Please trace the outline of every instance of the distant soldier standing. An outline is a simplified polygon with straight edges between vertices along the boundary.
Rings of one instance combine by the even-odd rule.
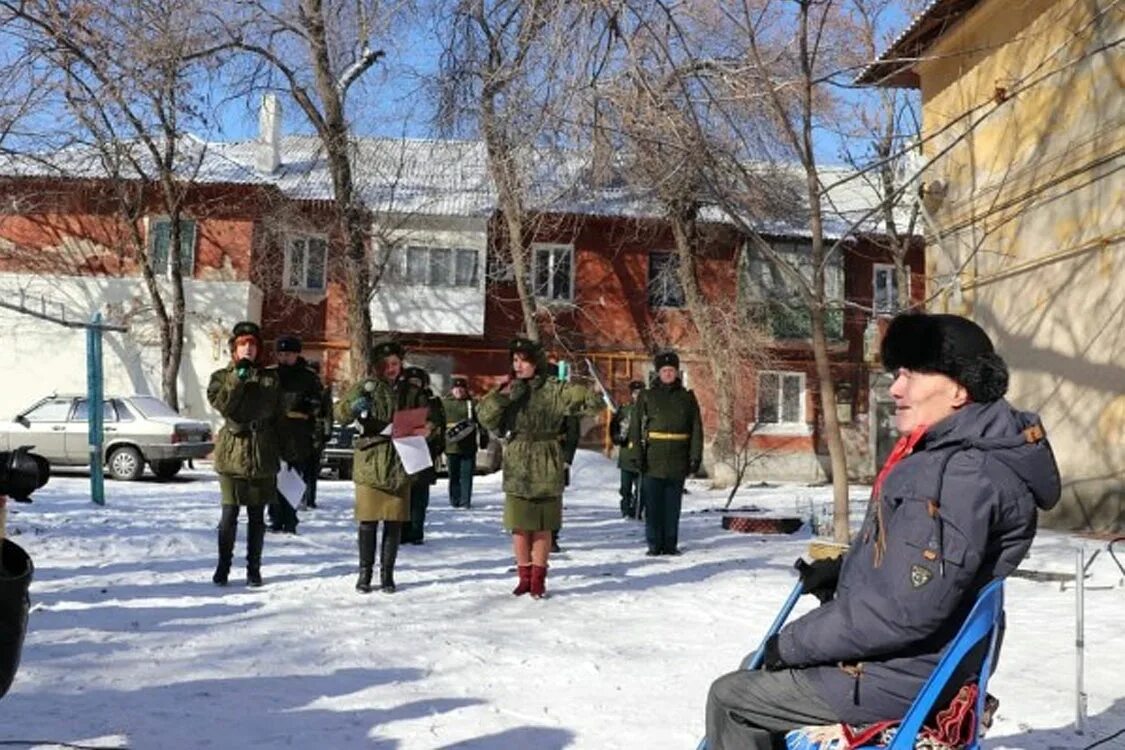
[[[429,503],[431,486],[435,484],[437,474],[435,464],[411,477],[410,504],[410,521],[404,526],[402,541],[415,545],[424,544],[424,527],[426,514]],[[441,399],[437,398],[430,389],[430,376],[422,367],[413,366],[405,369],[402,376],[409,385],[420,390],[423,394],[429,410],[427,420],[434,427],[426,439],[433,462],[444,451],[444,428],[445,418]]]
[[[467,379],[462,376],[454,376],[451,391],[443,401],[447,434],[446,435],[445,453],[449,476],[449,503],[454,508],[470,508],[477,447],[486,448],[488,444],[488,432],[482,428],[477,417],[476,405],[470,394]]]
[[[315,360],[308,363],[309,368],[316,378],[321,389],[320,398],[320,411],[315,421],[316,425],[314,432],[313,451],[306,465],[306,479],[308,486],[305,497],[305,503],[308,508],[317,508],[316,500],[318,481],[321,470],[323,453],[326,445],[331,437],[333,426],[333,402],[331,388],[321,380],[321,363]]]
[[[378,525],[381,520],[384,527],[380,552],[380,588],[385,594],[396,591],[393,575],[403,524],[410,519],[409,496],[411,482],[391,441],[390,430],[396,410],[426,407],[426,400],[421,391],[400,380],[404,350],[397,342],[385,341],[374,346],[368,377],[344,389],[344,394],[335,407],[335,418],[343,425],[357,422],[361,431],[355,442],[353,477],[355,485],[355,515],[358,525],[359,574],[355,589],[363,594],[371,591]]]
[[[642,504],[639,497],[641,484],[640,477],[639,446],[630,440],[630,428],[635,416],[635,405],[645,386],[643,381],[634,380],[629,383],[630,402],[620,406],[611,419],[611,438],[619,448],[617,465],[620,471],[620,508],[622,517],[642,518]]]
[[[582,385],[558,382],[552,375],[540,343],[524,338],[515,338],[510,345],[512,372],[481,401],[480,420],[483,426],[508,438],[503,460],[504,525],[512,534],[513,551],[518,566],[519,582],[512,594],[520,595],[530,592],[534,598],[545,598],[547,567],[551,544],[551,531],[558,529],[561,523],[564,464],[559,437],[566,417],[595,409],[601,405],[601,399]]]
[[[297,336],[287,334],[278,338],[276,345],[277,366],[270,368],[276,372],[282,392],[282,414],[278,424],[280,458],[300,475],[306,486],[305,493],[300,497],[285,498],[278,492],[275,501],[269,505],[270,531],[295,534],[299,521],[296,509],[299,505],[306,505],[310,487],[314,477],[310,473],[310,460],[316,453],[315,445],[322,398],[322,388],[319,380],[301,356],[302,342]]]
[[[685,479],[699,470],[702,458],[703,436],[699,406],[694,394],[683,387],[679,370],[679,357],[673,350],[655,355],[654,365],[657,370],[657,381],[652,387],[641,392],[635,406],[634,417],[630,426],[630,442],[640,447],[641,497],[645,504],[647,555],[678,555],[678,533]]]
[[[262,347],[259,325],[252,322],[240,322],[234,326],[229,342],[232,358],[231,364],[212,373],[207,391],[209,403],[225,418],[215,443],[214,462],[222,494],[222,512],[218,530],[218,563],[212,580],[217,585],[227,585],[237,531],[239,508],[246,505],[248,518],[247,547],[247,586],[262,586],[260,567],[265,530],[264,513],[266,505],[275,500],[279,455],[277,440],[277,423],[281,409],[281,392],[276,373],[260,367],[258,362]]]

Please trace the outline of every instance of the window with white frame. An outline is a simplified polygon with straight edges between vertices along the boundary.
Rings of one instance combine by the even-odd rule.
[[[172,241],[172,221],[167,218],[154,218],[149,221],[148,244],[149,265],[155,274],[170,274],[169,251]],[[180,274],[185,277],[191,277],[194,271],[196,232],[195,220],[181,219],[179,223],[179,252]]]
[[[758,374],[757,405],[757,423],[762,424],[804,426],[806,422],[805,411],[805,374],[800,372],[763,371]]]
[[[442,287],[476,287],[478,283],[479,251],[471,248],[455,248],[436,246],[410,245],[405,248],[405,258],[403,262],[402,275],[406,283],[419,286]]]
[[[322,237],[308,236],[295,236],[288,239],[286,262],[286,287],[291,290],[308,291],[323,291],[326,285],[327,240]]]
[[[685,306],[685,298],[679,275],[680,261],[679,256],[672,252],[666,251],[651,251],[649,255],[648,288],[649,302],[651,308],[680,308]]]
[[[893,315],[900,311],[898,281],[895,266],[890,264],[873,264],[873,312],[877,315]],[[910,268],[906,267],[906,278],[910,278]]]
[[[574,250],[572,245],[551,245],[537,244],[533,246],[532,262],[532,284],[536,298],[552,301],[569,301],[573,299],[574,270],[573,254]]]

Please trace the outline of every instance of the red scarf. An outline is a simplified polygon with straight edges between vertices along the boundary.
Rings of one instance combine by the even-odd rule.
[[[919,425],[910,433],[900,438],[880,470],[874,483],[870,501],[876,504],[876,525],[877,523],[874,557],[876,567],[880,566],[885,548],[885,532],[880,494],[882,486],[886,478],[899,461],[911,454],[915,446],[927,431],[929,425]]]

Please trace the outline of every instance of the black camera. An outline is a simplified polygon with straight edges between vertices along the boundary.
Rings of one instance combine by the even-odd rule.
[[[18,502],[31,502],[30,495],[46,484],[50,476],[50,465],[47,459],[30,451],[32,446],[22,446],[12,451],[0,452],[0,495],[5,495]]]

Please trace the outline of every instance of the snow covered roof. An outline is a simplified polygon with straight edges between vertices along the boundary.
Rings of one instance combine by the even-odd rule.
[[[855,83],[897,88],[919,88],[918,76],[913,69],[915,63],[929,47],[968,12],[978,5],[981,0],[932,0],[922,8],[907,27],[874,62],[866,66],[855,79]]]
[[[353,165],[358,197],[373,213],[454,217],[486,217],[497,209],[498,201],[488,167],[486,149],[481,141],[362,137],[355,140]],[[188,136],[178,151],[181,157],[178,171],[184,178],[203,183],[273,186],[294,200],[331,200],[334,194],[331,175],[319,137],[295,135],[278,139],[279,166],[272,172],[261,171],[258,165],[264,144],[257,140],[230,142],[207,142]],[[588,160],[581,155],[549,153],[534,156],[529,205],[533,210],[600,216],[638,218],[656,217],[662,213],[656,196],[619,184],[606,187],[591,185]],[[844,235],[879,202],[878,192],[865,180],[844,167],[826,167],[821,170],[825,194],[826,234],[832,238]],[[44,157],[0,157],[0,176],[33,176],[102,179],[111,173],[97,148],[87,147],[58,150]],[[768,234],[802,237],[811,235],[804,212],[773,221],[755,219],[752,223]],[[700,213],[704,222],[731,223],[730,217],[717,206],[709,205]],[[138,144],[133,144],[140,169],[151,175],[151,156]],[[797,165],[786,165],[779,168],[804,182]],[[878,224],[868,221],[858,228],[865,231],[878,231]],[[137,171],[130,166],[121,168],[123,176],[138,177]]]

